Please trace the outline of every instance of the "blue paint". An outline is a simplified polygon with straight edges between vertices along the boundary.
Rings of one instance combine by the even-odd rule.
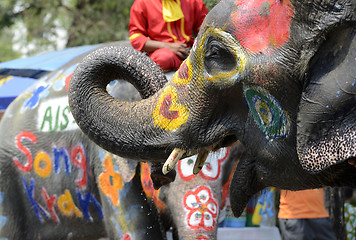
[[[265,134],[267,140],[272,139],[276,139],[285,138],[288,136],[290,129],[290,122],[288,113],[284,110],[277,100],[267,90],[257,86],[244,86],[244,94],[245,100],[252,116],[255,122],[259,127],[261,131]]]
[[[91,193],[87,192],[82,194],[78,189],[76,189],[76,193],[78,198],[79,203],[83,212],[84,217],[88,220],[91,221],[93,221],[93,219],[90,214],[89,209],[89,204],[92,203],[94,207],[97,211],[98,216],[100,220],[103,220],[103,215],[102,208],[100,204]]]
[[[39,204],[36,202],[35,197],[35,193],[34,189],[35,185],[35,180],[32,178],[31,178],[29,187],[26,182],[26,180],[22,175],[23,184],[29,200],[36,215],[40,222],[44,222],[43,215],[47,218],[50,218],[50,214]]]
[[[49,85],[47,84],[43,85],[42,85],[35,89],[35,90],[33,93],[32,97],[31,97],[25,101],[24,105],[24,109],[28,108],[33,109],[37,106],[39,102],[42,97],[46,97],[48,95],[49,91],[48,92]]]
[[[59,164],[60,159],[62,159],[64,160],[65,170],[66,173],[69,177],[71,169],[71,164],[70,162],[68,153],[65,148],[61,148],[57,149],[56,147],[53,148],[54,158],[54,169],[57,174],[60,172],[60,162]]]

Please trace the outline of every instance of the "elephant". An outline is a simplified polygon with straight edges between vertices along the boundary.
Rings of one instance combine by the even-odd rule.
[[[101,238],[118,239],[144,239],[165,240],[168,229],[172,226],[174,230],[174,239],[216,239],[219,213],[225,199],[233,168],[244,151],[241,144],[211,155],[199,175],[185,174],[184,167],[189,167],[194,158],[188,158],[183,166],[177,165],[177,183],[169,184],[156,191],[153,187],[156,183],[151,179],[150,168],[146,165],[110,153],[97,145],[82,133],[72,116],[68,104],[68,85],[73,72],[79,62],[88,52],[75,58],[57,70],[43,77],[33,86],[16,98],[7,109],[0,123],[0,239],[97,239]],[[142,60],[142,54],[132,53],[122,56],[126,64],[130,58],[133,64],[142,64],[140,74],[135,67],[135,75],[144,79],[152,79],[150,86],[141,85],[146,90],[141,92],[141,96],[133,86],[123,81],[115,81],[106,87],[112,96],[123,101],[138,101],[143,96],[149,96],[162,87],[170,73],[163,74],[155,63],[149,59]],[[211,216],[210,221],[189,222],[188,215],[197,211],[207,218]],[[197,195],[207,197],[209,201],[200,201],[208,208],[196,209],[196,203],[191,198]],[[130,46],[126,40],[106,45],[110,48],[118,46]],[[157,79],[157,74],[161,74],[161,78]],[[184,201],[185,195],[189,199]]]
[[[234,215],[239,216],[253,194],[269,186],[282,189],[297,190],[327,186],[345,186],[356,187],[356,168],[352,165],[356,159],[356,106],[356,60],[356,2],[352,0],[337,1],[333,0],[221,0],[206,16],[189,55],[171,79],[153,95],[138,102],[128,103],[112,99],[105,91],[105,86],[114,79],[122,75],[135,86],[149,85],[150,81],[127,75],[118,65],[120,52],[127,52],[126,48],[104,49],[94,52],[79,64],[72,77],[69,89],[69,103],[74,118],[84,133],[97,144],[113,154],[140,161],[148,161],[161,164],[163,174],[168,173],[181,157],[198,154],[198,164],[193,170],[197,173],[208,152],[229,146],[238,140],[246,147],[246,153],[238,163],[230,188],[230,198]]]

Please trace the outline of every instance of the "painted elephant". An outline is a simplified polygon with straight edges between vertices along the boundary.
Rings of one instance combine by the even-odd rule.
[[[356,168],[347,162],[354,162],[356,155],[356,85],[356,2],[352,0],[337,1],[333,0],[223,0],[208,14],[200,30],[190,54],[170,81],[160,90],[151,97],[135,103],[126,103],[112,99],[105,91],[106,84],[120,76],[116,66],[119,53],[126,49],[101,49],[82,61],[73,75],[70,85],[70,106],[74,117],[85,134],[96,143],[112,153],[134,159],[163,163],[169,157],[162,170],[167,173],[181,156],[198,155],[197,172],[207,153],[239,140],[245,145],[247,153],[238,164],[231,184],[230,193],[233,211],[238,217],[252,195],[267,186],[296,190],[324,186],[347,186],[356,187]],[[138,79],[139,84],[150,84],[146,81]]]
[[[72,74],[78,63],[87,53],[72,60],[56,71],[49,74],[21,95],[8,107],[0,124],[0,239],[96,239],[104,237],[111,239],[155,239],[166,239],[166,231],[170,226],[174,226],[176,239],[196,239],[200,237],[216,240],[217,228],[217,220],[232,168],[243,151],[237,145],[232,151],[222,150],[220,154],[211,155],[200,175],[193,176],[185,171],[182,165],[177,166],[177,183],[163,187],[158,191],[154,190],[147,165],[116,156],[99,147],[80,131],[71,114],[68,104],[68,85]],[[151,60],[142,58],[142,54],[135,52],[128,52],[121,56],[128,71],[132,68],[136,77],[150,80],[151,85],[141,85],[142,96],[149,96],[166,83],[166,77]],[[128,82],[116,81],[106,87],[111,95],[124,101],[141,100],[140,94]],[[209,201],[200,200],[207,208],[197,209],[192,197],[198,195],[207,197]],[[205,220],[189,222],[189,216],[197,211],[210,220]],[[113,45],[128,46],[128,42],[118,42]],[[190,157],[185,163],[184,167],[189,167],[192,160]],[[136,68],[138,62],[140,67],[140,74]],[[188,200],[184,201],[185,195]]]
[[[237,161],[243,153],[243,148],[240,144],[230,148],[224,148],[220,151],[209,155],[201,171],[197,175],[193,174],[193,170],[197,156],[190,157],[182,159],[177,165],[175,169],[177,173],[175,180],[169,184],[162,186],[159,190],[155,190],[151,179],[148,163],[141,163],[141,179],[145,194],[148,198],[153,200],[154,206],[158,208],[159,214],[165,230],[172,228],[173,240],[190,240],[217,239],[218,222],[220,215],[220,210],[224,209],[229,190],[229,186]]]

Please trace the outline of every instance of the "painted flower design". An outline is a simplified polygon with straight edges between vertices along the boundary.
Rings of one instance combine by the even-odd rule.
[[[119,192],[123,187],[123,182],[120,174],[116,172],[115,172],[113,164],[110,155],[106,155],[106,156],[103,162],[104,168],[105,170],[99,176],[99,184],[100,188],[105,195],[108,196],[114,206],[118,205],[119,196]]]
[[[221,171],[221,167],[225,160],[229,155],[230,151],[230,148],[224,148],[217,152],[211,153],[210,153],[202,169],[198,175],[199,175],[205,179],[210,180],[215,180],[219,178]],[[194,178],[196,175],[193,174],[193,170],[197,155],[194,155],[194,156],[183,159],[178,162],[178,171],[180,176],[183,180],[188,181]]]
[[[196,190],[187,192],[184,197],[183,203],[185,208],[188,212],[187,217],[187,222],[188,226],[192,229],[196,229],[203,228],[207,230],[212,230],[216,224],[218,212],[218,206],[216,201],[212,194],[211,189],[207,186],[199,186]]]

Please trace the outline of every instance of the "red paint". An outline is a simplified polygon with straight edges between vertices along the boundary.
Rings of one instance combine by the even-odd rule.
[[[152,180],[150,176],[151,176],[151,171],[149,167],[148,163],[141,163],[141,183],[146,196],[154,201],[156,207],[158,208],[159,212],[163,211],[166,207],[166,206],[163,202],[159,197],[160,190],[156,190],[154,189]]]
[[[203,235],[199,235],[201,236],[198,236],[197,240],[208,240],[208,237]]]
[[[230,153],[230,147],[228,147],[226,152],[223,158],[217,159],[217,165],[218,169],[217,171],[217,175],[213,177],[210,176],[205,174],[206,173],[211,172],[213,167],[215,167],[210,162],[206,162],[203,167],[201,171],[196,175],[193,174],[193,173],[189,175],[184,175],[182,169],[182,160],[178,162],[178,172],[181,179],[185,181],[189,181],[196,177],[196,176],[200,176],[205,179],[211,181],[217,180],[219,177],[221,173],[221,167],[224,161],[226,160]],[[194,163],[193,161],[191,165],[193,168]]]
[[[254,53],[263,52],[269,53],[273,51],[273,48],[281,47],[289,38],[290,33],[289,31],[291,20],[294,14],[294,9],[291,3],[287,0],[280,1],[278,0],[236,0],[235,2],[237,9],[231,16],[232,22],[236,28],[235,34],[240,42],[240,44],[250,52]]]
[[[69,74],[65,79],[65,88],[67,92],[69,90],[69,86],[70,80],[72,76],[73,73]]]
[[[186,61],[184,61],[181,65],[178,71],[178,78],[187,80],[188,78],[189,80],[189,69],[186,63]]]
[[[188,191],[185,195],[183,200],[184,206],[185,209],[189,211],[188,215],[187,216],[187,222],[188,226],[192,229],[198,229],[203,228],[207,230],[213,230],[216,224],[217,218],[216,220],[218,213],[216,212],[212,212],[206,207],[210,204],[211,204],[217,207],[218,205],[212,194],[211,189],[206,186],[200,186],[194,191]],[[195,217],[192,215],[197,213],[195,212],[200,212],[201,215],[199,224],[197,225],[191,225],[189,220],[193,217]],[[190,207],[187,203],[187,198],[192,195],[193,195],[198,206],[194,207]],[[208,213],[210,214],[213,219],[213,225],[211,226],[206,226],[204,223],[204,218],[209,217]],[[206,202],[201,201],[201,200],[198,195],[201,191],[205,191],[207,192],[209,196],[207,196]]]
[[[81,187],[85,187],[87,184],[87,165],[86,156],[82,147],[80,146],[76,146],[73,150],[71,154],[72,164],[78,167],[82,170],[82,177],[81,179],[76,181],[80,188]]]
[[[23,165],[15,156],[13,159],[14,163],[18,168],[19,169],[23,171],[28,172],[31,170],[32,166],[33,160],[30,150],[22,144],[22,140],[27,139],[31,141],[31,143],[37,143],[37,138],[34,134],[30,132],[22,131],[16,136],[16,140],[15,140],[17,148],[23,152],[27,159],[27,162]]]
[[[172,105],[172,98],[171,94],[167,94],[164,99],[160,108],[160,115],[167,119],[173,120],[178,118],[179,116],[179,111],[174,111],[170,110],[170,109]]]
[[[125,233],[124,233],[121,239],[124,240],[131,240],[131,236],[129,234]]]
[[[45,188],[42,188],[42,192],[43,198],[44,198],[50,212],[52,218],[54,222],[58,223],[59,221],[59,219],[54,208],[54,204],[56,200],[56,196],[55,195],[49,196]]]

